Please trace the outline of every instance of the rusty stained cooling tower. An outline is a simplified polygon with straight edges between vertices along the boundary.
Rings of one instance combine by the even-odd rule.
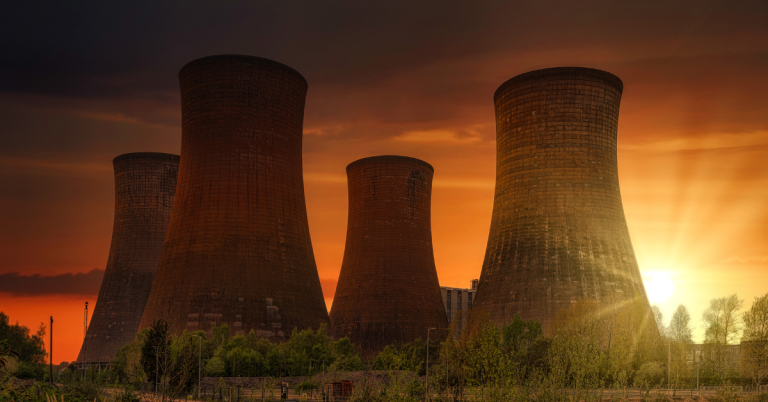
[[[83,362],[83,357],[87,357],[87,363],[108,363],[114,359],[119,348],[132,341],[138,329],[160,259],[174,200],[180,156],[161,153],[130,153],[116,157],[113,161],[115,180],[115,212],[111,245],[103,279],[97,301],[85,339],[87,354],[81,349],[77,362]]]
[[[640,297],[647,306],[647,297],[633,250],[622,206],[617,167],[617,125],[623,84],[619,78],[607,72],[585,68],[552,68],[522,74],[500,85],[494,96],[497,129],[496,186],[490,233],[474,309],[488,311],[497,323],[511,321],[515,315],[540,321],[546,331],[559,311],[580,300],[587,300],[606,306]]]
[[[234,335],[255,330],[258,335],[279,340],[289,337],[293,328],[316,328],[329,321],[311,243],[305,203],[302,170],[302,129],[307,83],[298,72],[280,63],[252,56],[224,55],[197,59],[184,66],[179,73],[182,107],[182,155],[176,199],[158,272],[141,324],[143,329],[159,318],[168,321],[175,332],[186,330],[210,330],[213,325],[227,324]]]
[[[431,230],[431,196],[433,169],[428,163],[417,159],[399,156],[376,156],[356,161],[347,166],[349,205],[348,226],[343,261],[330,316],[335,338],[347,337],[362,349],[364,356],[370,357],[391,343],[408,343],[418,338],[426,339],[428,328],[447,328],[447,318],[442,302],[433,254]],[[433,331],[432,336],[441,335]]]

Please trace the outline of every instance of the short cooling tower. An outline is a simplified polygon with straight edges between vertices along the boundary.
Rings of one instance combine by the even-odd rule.
[[[87,351],[81,350],[77,362],[92,364],[107,364],[114,359],[119,348],[133,341],[139,325],[153,282],[162,251],[174,200],[180,156],[161,153],[130,153],[116,157],[113,161],[115,177],[115,212],[111,245],[104,276],[85,340]]]
[[[168,321],[176,333],[185,330],[210,330],[212,326],[227,324],[233,335],[254,330],[259,336],[286,340],[294,328],[316,328],[329,321],[311,244],[305,202],[302,171],[302,130],[307,81],[292,68],[270,60],[251,56],[223,55],[202,58],[188,63],[179,73],[182,107],[182,155],[176,199],[158,272],[141,324],[142,328],[150,326],[156,318]]]
[[[541,321],[546,331],[559,312],[580,300],[596,302],[607,310],[639,297],[648,304],[643,284],[633,250],[622,206],[617,167],[617,130],[620,101],[623,85],[619,78],[607,72],[585,68],[552,68],[522,74],[502,84],[494,95],[497,134],[496,183],[494,206],[488,243],[474,309],[488,312],[497,323],[510,322],[517,313],[523,318]]]
[[[347,336],[362,349],[364,356],[369,357],[390,344],[410,342],[418,338],[426,340],[428,328],[438,328],[430,336],[444,336],[447,320],[442,301],[433,254],[431,230],[431,196],[433,169],[428,163],[417,159],[400,156],[376,156],[355,161],[347,167],[349,202],[348,227],[343,261],[330,316],[335,338]]]

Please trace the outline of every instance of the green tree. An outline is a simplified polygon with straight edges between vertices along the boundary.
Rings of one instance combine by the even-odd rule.
[[[24,362],[44,364],[46,361],[47,353],[45,349],[44,339],[46,332],[46,327],[42,322],[37,331],[33,334],[28,327],[19,325],[18,323],[11,325],[9,317],[0,311],[0,339],[5,340],[8,347],[17,352],[19,360]]]
[[[670,377],[673,382],[674,388],[678,388],[683,378],[688,377],[690,373],[688,361],[691,352],[692,338],[692,329],[690,325],[690,315],[686,307],[681,304],[677,308],[673,314],[668,329],[668,334],[671,341],[668,352],[670,355]]]
[[[741,345],[742,361],[742,368],[751,378],[755,385],[760,385],[768,375],[768,292],[760,297],[756,297],[750,309],[743,314],[744,331]]]
[[[168,349],[171,339],[170,327],[168,322],[163,320],[156,320],[151,326],[142,347],[141,358],[140,362],[147,379],[153,382],[158,378],[165,375],[164,367],[168,364]]]
[[[531,320],[529,321],[523,320],[516,314],[511,322],[506,324],[502,324],[501,331],[503,339],[502,343],[505,351],[519,357],[523,357],[527,355],[530,347],[544,334],[540,322]]]
[[[651,308],[653,315],[654,320],[656,324],[658,331],[661,336],[666,336],[667,329],[664,324],[663,314],[661,311],[659,306],[654,304]]]
[[[728,345],[735,343],[738,339],[741,331],[741,321],[738,312],[742,307],[744,301],[739,299],[736,293],[722,298],[718,298],[710,300],[710,306],[703,312],[703,320],[705,324],[705,339],[704,343],[707,344],[706,362],[710,367],[719,377],[724,378],[728,371],[730,355]]]

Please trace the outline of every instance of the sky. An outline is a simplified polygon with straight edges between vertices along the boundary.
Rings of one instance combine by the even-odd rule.
[[[511,77],[535,69],[559,66],[583,66],[607,70],[624,81],[618,133],[618,157],[621,192],[633,246],[652,302],[658,303],[667,321],[678,304],[685,304],[693,317],[695,340],[702,341],[701,315],[711,299],[737,293],[747,309],[754,298],[768,291],[768,7],[764,0],[598,1],[327,1],[125,1],[23,1],[4,4],[0,19],[0,203],[0,308],[13,320],[34,329],[54,315],[54,362],[74,360],[83,336],[83,302],[94,304],[109,250],[114,202],[112,158],[123,153],[142,151],[179,153],[181,140],[178,71],[187,62],[206,55],[234,53],[267,57],[299,70],[309,83],[304,122],[304,181],[311,237],[327,304],[330,308],[344,250],[347,210],[345,165],[364,156],[398,154],[424,159],[435,168],[432,208],[433,243],[440,285],[467,287],[480,273],[489,231],[495,176],[495,124],[492,97],[496,87]]]

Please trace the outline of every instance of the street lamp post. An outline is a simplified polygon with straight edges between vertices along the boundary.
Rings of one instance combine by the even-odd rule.
[[[194,337],[198,337],[199,339],[199,353],[198,374],[198,399],[202,397],[200,396],[201,386],[201,354],[202,336],[194,335],[192,336]]]
[[[428,328],[427,337],[427,345],[426,368],[425,395],[425,400],[429,400],[428,395],[429,394],[428,389],[429,386],[428,381],[429,371],[428,373],[429,365],[429,331],[437,329],[435,328]]]

